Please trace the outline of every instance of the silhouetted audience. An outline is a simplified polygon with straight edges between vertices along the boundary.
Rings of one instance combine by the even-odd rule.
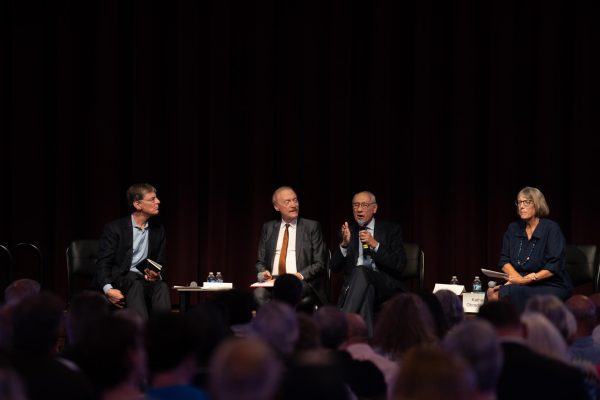
[[[387,387],[383,374],[372,361],[353,359],[349,352],[342,350],[342,349],[348,337],[348,325],[345,313],[333,306],[325,306],[320,308],[314,313],[313,317],[316,323],[319,328],[321,341],[324,348],[329,349],[335,361],[335,363],[340,370],[344,381],[355,395],[360,399],[364,398],[375,399],[383,399],[386,397]]]
[[[529,400],[533,398],[538,398],[546,400],[555,399],[589,399],[582,374],[579,370],[566,364],[541,355],[530,349],[525,340],[527,332],[520,320],[519,315],[514,305],[505,301],[486,302],[479,310],[478,317],[491,322],[500,338],[503,351],[504,362],[497,388],[497,394],[498,400]]]
[[[251,324],[249,331],[251,335],[255,335],[260,337],[274,349],[278,356],[285,360],[292,354],[299,336],[299,330],[297,317],[293,308],[289,305],[275,300],[271,300],[260,308]]]
[[[151,316],[148,322],[146,334],[146,344],[151,381],[150,388],[146,392],[150,398],[158,400],[176,400],[180,399],[203,400],[208,398],[207,394],[191,384],[196,374],[197,367],[196,350],[201,340],[196,334],[191,316],[177,313],[159,313]]]
[[[414,346],[433,345],[438,341],[435,331],[434,323],[428,308],[418,295],[410,293],[399,293],[385,303],[375,326],[374,346],[381,354],[394,361],[400,361],[404,353]]]
[[[447,290],[440,290],[435,293],[435,295],[441,303],[442,309],[450,328],[458,324],[464,320],[464,310],[463,306],[462,301],[456,294],[451,291]]]
[[[499,340],[493,327],[489,322],[481,320],[467,320],[453,327],[447,334],[442,342],[442,346],[446,351],[459,357],[468,365],[475,375],[476,387],[474,398],[480,400],[492,400],[496,398],[496,389],[502,368],[503,356]]]
[[[270,400],[274,399],[279,386],[283,369],[281,362],[271,347],[258,337],[249,338],[230,338],[223,342],[215,352],[210,363],[210,390],[211,398],[218,400]]]
[[[272,299],[285,303],[296,309],[301,300],[303,288],[302,282],[295,274],[282,274],[275,280],[272,292]]]
[[[473,398],[475,383],[474,375],[460,359],[440,349],[428,347],[415,346],[408,350],[403,358],[402,364],[397,379],[393,398],[397,400],[434,400],[438,399],[453,400],[467,400]]]
[[[15,369],[19,374],[25,386],[27,398],[31,400],[42,399],[90,399],[94,398],[92,387],[84,375],[67,367],[56,358],[58,341],[62,327],[64,304],[57,296],[49,293],[40,293],[23,300],[14,307],[12,318],[12,362]]]
[[[596,323],[596,307],[592,300],[585,296],[581,295],[576,295],[567,300],[566,305],[575,318],[577,327],[573,341],[569,347],[569,351],[573,359],[577,359],[590,361],[593,365],[600,365],[600,345],[595,343],[592,337],[592,333]]]
[[[380,370],[384,377],[387,387],[388,397],[392,395],[391,391],[398,371],[399,364],[377,353],[369,344],[368,332],[368,328],[364,320],[359,314],[351,313],[345,314],[348,330],[346,342],[344,344],[343,348],[351,355],[353,359],[363,361],[370,361]]]
[[[302,351],[318,349],[321,347],[320,333],[317,324],[311,316],[305,313],[299,312],[297,316],[299,331],[299,336],[295,346],[295,352],[297,353]]]
[[[450,324],[445,314],[440,301],[436,295],[430,292],[420,291],[419,296],[423,301],[426,305],[429,310],[433,320],[436,336],[440,339],[442,339],[450,328]]]
[[[147,375],[147,356],[144,344],[144,333],[138,320],[130,315],[140,315],[131,310],[131,313],[116,314],[101,318],[89,342],[89,346],[81,362],[80,367],[92,381],[100,399],[105,400],[136,398],[141,398],[144,394],[143,389],[146,383]]]
[[[89,344],[88,342],[97,328],[98,321],[110,314],[110,303],[102,293],[98,291],[84,291],[73,296],[65,321],[66,345],[64,350],[61,354],[60,360],[66,363],[66,365],[73,369],[79,369],[79,364],[82,356]]]
[[[316,400],[349,400],[359,398],[354,395],[344,381],[342,374],[342,370],[338,366],[336,358],[331,352],[314,350],[304,352],[300,355],[296,359],[290,368],[286,371],[282,380],[279,398],[287,400],[303,400],[307,399]]]

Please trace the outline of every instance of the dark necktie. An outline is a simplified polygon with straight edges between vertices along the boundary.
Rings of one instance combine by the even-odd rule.
[[[289,233],[288,229],[290,225],[286,223],[285,226],[285,230],[282,243],[278,267],[278,274],[281,275],[286,274],[286,261],[287,253],[289,238]]]

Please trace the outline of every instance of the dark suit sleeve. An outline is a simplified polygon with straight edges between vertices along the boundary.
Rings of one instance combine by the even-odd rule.
[[[316,222],[311,227],[309,234],[310,243],[308,244],[311,252],[310,259],[311,263],[301,268],[298,272],[303,276],[305,280],[309,281],[321,276],[325,273],[326,263],[326,252],[327,250],[324,243],[320,223]]]
[[[152,254],[152,257],[149,257],[164,267],[161,271],[162,280],[166,280],[166,275],[168,272],[168,268],[166,268],[167,263],[166,254],[166,233],[165,228],[161,225],[158,231],[158,240],[156,244],[153,245],[157,247],[154,249],[150,249],[149,254]]]
[[[117,259],[117,252],[121,239],[119,230],[115,223],[111,223],[106,225],[99,243],[99,247],[97,263],[97,278],[100,289],[105,285],[112,283],[112,270],[118,268]]]
[[[406,265],[406,255],[402,239],[401,229],[398,224],[388,224],[387,234],[380,240],[376,239],[379,243],[379,249],[374,253],[373,258],[378,269],[397,277],[400,277]]]
[[[267,249],[268,235],[269,231],[267,222],[262,227],[260,240],[259,242],[257,258],[256,267],[257,273],[263,272],[267,270],[271,271],[272,268],[271,265],[272,260],[267,260]]]

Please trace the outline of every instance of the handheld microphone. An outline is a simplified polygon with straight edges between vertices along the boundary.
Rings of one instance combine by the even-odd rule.
[[[493,288],[497,286],[497,282],[495,281],[488,281],[488,288]]]
[[[367,228],[364,220],[358,220],[357,222],[359,226],[359,232],[367,230]],[[369,249],[369,245],[365,242],[362,242],[361,241],[363,250],[367,250]]]

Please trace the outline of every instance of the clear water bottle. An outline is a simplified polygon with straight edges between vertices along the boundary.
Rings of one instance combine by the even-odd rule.
[[[451,285],[459,285],[459,282],[457,276],[452,276],[452,278],[450,282]]]
[[[472,285],[472,292],[476,293],[481,292],[482,292],[482,284],[480,279],[479,276],[475,276],[475,278]]]
[[[208,284],[209,283],[212,283],[216,281],[216,280],[215,276],[213,272],[209,272],[207,279]]]
[[[223,283],[223,277],[221,273],[222,272],[217,272],[215,278],[215,282],[219,283]]]

